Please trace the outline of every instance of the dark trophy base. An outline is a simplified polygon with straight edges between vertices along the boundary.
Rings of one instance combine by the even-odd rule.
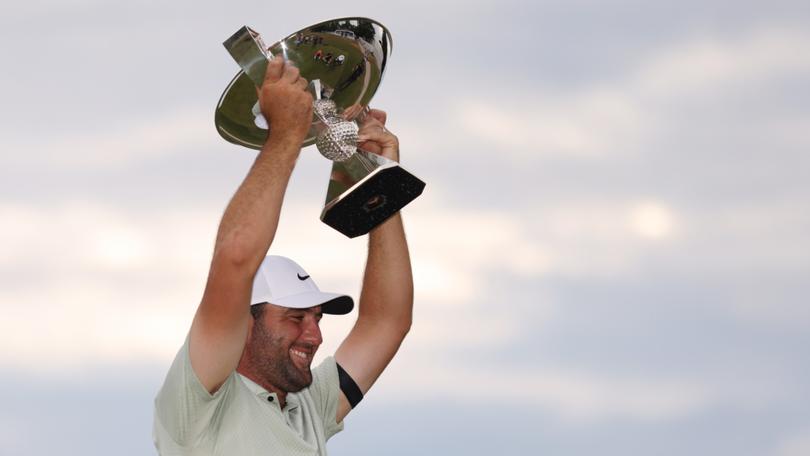
[[[390,161],[388,163],[375,169],[354,185],[327,203],[321,215],[321,220],[328,225],[350,238],[364,235],[393,215],[421,194],[426,184],[394,162]],[[330,191],[336,186],[335,174],[340,172],[340,163],[336,163],[333,169],[333,178],[330,184]],[[365,152],[358,152],[358,157]]]

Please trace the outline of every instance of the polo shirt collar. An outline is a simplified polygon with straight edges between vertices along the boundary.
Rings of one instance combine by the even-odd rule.
[[[249,378],[241,374],[238,374],[247,388],[255,395],[259,397],[264,402],[271,402],[279,408],[279,403],[277,395],[275,392],[270,392]],[[290,412],[299,408],[299,404],[298,399],[295,394],[288,393],[286,397],[286,406],[284,410]],[[273,397],[272,401],[268,401],[268,397]]]

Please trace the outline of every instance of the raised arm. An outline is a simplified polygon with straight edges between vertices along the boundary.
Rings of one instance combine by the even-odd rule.
[[[284,194],[304,138],[311,123],[312,111],[312,96],[306,91],[307,81],[300,77],[298,69],[277,58],[268,63],[265,79],[259,94],[262,113],[272,127],[272,131],[243,182],[227,206],[219,227],[205,291],[193,321],[189,337],[190,360],[195,373],[205,388],[212,393],[218,389],[237,366],[245,344],[250,319],[249,306],[253,278],[273,240],[277,227]]]
[[[355,381],[363,393],[367,392],[394,356],[410,328],[412,319],[413,289],[411,265],[401,215],[397,213],[369,233],[368,255],[359,304],[358,318],[354,326],[335,354],[335,359]],[[384,129],[385,112],[372,110],[362,125],[360,131],[361,146],[365,149],[398,161],[399,150],[397,137]],[[351,408],[347,399],[342,394],[337,414],[338,423],[347,415]]]

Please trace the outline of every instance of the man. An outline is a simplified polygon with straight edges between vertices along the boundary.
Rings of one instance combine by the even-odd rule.
[[[155,401],[154,439],[160,455],[325,455],[325,441],[343,428],[343,419],[374,383],[398,349],[411,324],[413,291],[410,261],[400,214],[395,215],[369,233],[368,256],[355,325],[333,356],[311,371],[312,358],[322,341],[319,324],[322,313],[347,313],[354,306],[350,297],[321,293],[309,275],[290,259],[266,255],[277,228],[284,192],[312,118],[312,98],[298,69],[278,58],[270,61],[259,95],[261,109],[272,130],[249,172],[228,205],[220,223],[206,287],[187,338],[173,364]],[[385,112],[372,110],[360,127],[359,137],[362,148],[398,161],[398,139],[384,128]]]

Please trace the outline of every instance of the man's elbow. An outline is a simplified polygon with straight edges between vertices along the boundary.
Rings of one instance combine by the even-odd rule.
[[[355,328],[364,332],[372,332],[379,335],[381,334],[391,338],[402,340],[406,337],[410,330],[412,325],[412,317],[410,314],[404,315],[395,315],[391,313],[376,317],[369,315],[361,314],[355,324]]]
[[[217,243],[213,256],[212,265],[218,268],[226,268],[232,271],[243,271],[249,274],[253,274],[258,267],[255,250],[235,240],[221,242]]]
[[[395,326],[392,328],[392,332],[397,335],[400,339],[404,339],[409,332],[412,326],[412,315],[408,315],[397,319]]]

